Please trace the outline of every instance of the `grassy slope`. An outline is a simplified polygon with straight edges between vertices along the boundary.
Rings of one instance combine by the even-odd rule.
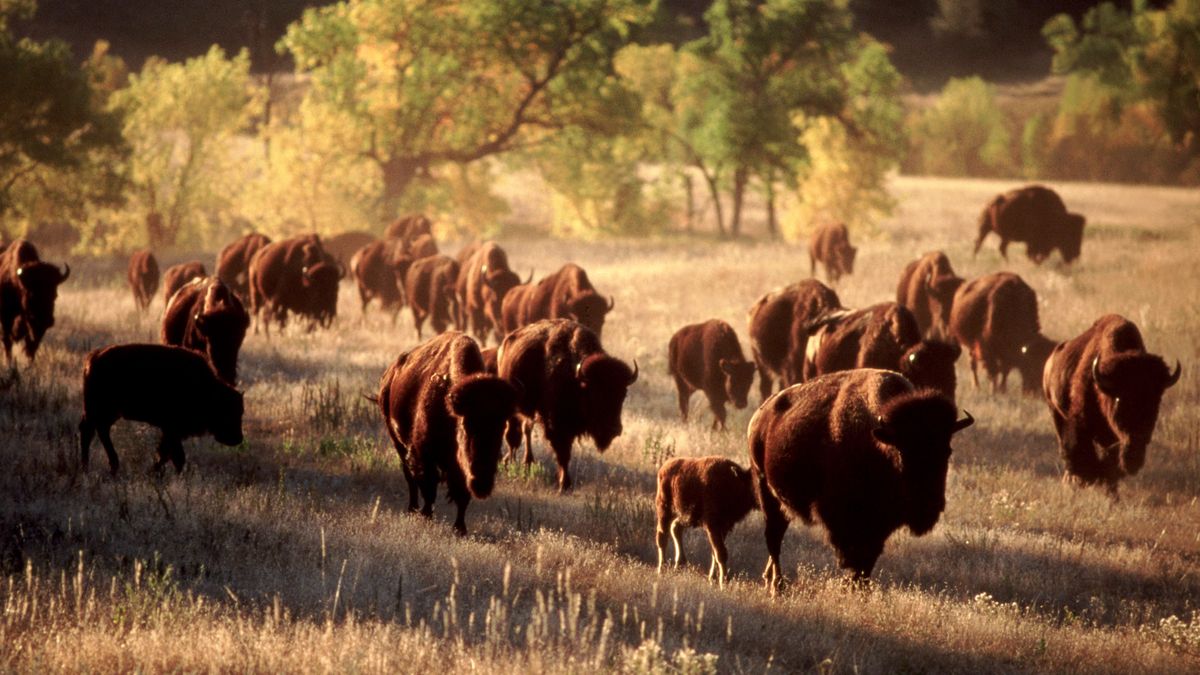
[[[945,517],[930,536],[893,536],[867,593],[842,587],[821,530],[794,525],[784,542],[784,565],[793,584],[776,600],[763,591],[758,575],[765,560],[760,517],[752,514],[729,538],[736,583],[722,592],[704,582],[707,555],[699,533],[688,538],[695,568],[658,577],[653,569],[653,474],[664,455],[722,454],[746,462],[742,430],[752,410],[734,411],[728,434],[709,433],[710,416],[699,394],[692,401],[693,421],[681,425],[665,367],[665,342],[678,325],[711,317],[725,318],[745,336],[745,310],[760,293],[808,275],[804,248],[762,243],[622,242],[507,242],[514,267],[546,272],[568,259],[584,264],[598,288],[618,299],[604,338],[611,353],[640,361],[643,376],[626,403],[625,434],[602,457],[585,443],[573,464],[578,490],[565,498],[554,493],[549,453],[535,436],[540,468],[531,478],[510,470],[490,500],[474,503],[467,514],[472,536],[458,541],[450,534],[451,507],[439,506],[432,523],[404,514],[405,487],[374,410],[359,394],[373,389],[386,362],[416,341],[406,313],[394,330],[377,311],[360,324],[356,297],[344,286],[341,318],[334,332],[248,338],[241,363],[248,410],[246,447],[228,450],[207,440],[189,442],[189,472],[160,481],[145,475],[155,438],[142,427],[119,423],[114,436],[126,465],[121,480],[107,479],[101,457],[88,476],[78,472],[76,433],[80,362],[87,349],[110,342],[154,339],[161,299],[141,318],[117,277],[87,280],[83,263],[59,300],[59,319],[37,364],[0,395],[0,597],[0,669],[252,669],[409,671],[433,667],[568,670],[712,666],[726,669],[1179,671],[1200,668],[1200,620],[1189,625],[1200,595],[1200,465],[1199,272],[1193,262],[1200,194],[1171,189],[1068,185],[1061,189],[1068,204],[1090,216],[1082,263],[1072,270],[1032,266],[1018,253],[1008,265],[1041,293],[1043,327],[1052,338],[1073,336],[1104,312],[1120,312],[1141,325],[1151,350],[1184,360],[1184,378],[1168,395],[1144,472],[1123,485],[1121,502],[1062,484],[1047,412],[1041,401],[975,391],[960,363],[960,403],[980,420],[955,443]],[[849,307],[891,298],[902,265],[927,249],[944,248],[965,277],[1002,267],[993,239],[976,261],[969,257],[979,205],[1005,185],[996,182],[898,179],[895,189],[903,207],[874,240],[861,242],[858,271],[837,290]]]

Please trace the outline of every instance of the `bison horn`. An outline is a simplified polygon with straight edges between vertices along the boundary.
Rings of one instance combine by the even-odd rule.
[[[63,266],[63,270],[60,274],[60,278],[59,283],[65,282],[69,278],[70,274],[70,269],[69,264],[64,262]]]
[[[1169,388],[1178,382],[1181,376],[1181,362],[1177,359],[1176,367],[1173,372],[1169,377],[1164,388]]]
[[[963,430],[973,425],[975,421],[974,417],[964,408],[963,413],[965,417],[957,421],[952,428],[952,434]]]
[[[608,306],[607,307],[607,311],[612,311],[615,305],[615,301],[614,297],[610,295],[609,298]]]
[[[631,385],[636,382],[638,378],[639,370],[638,364],[636,358],[633,361],[634,368],[629,383]]]
[[[1091,371],[1094,381],[1101,392],[1111,397],[1115,397],[1118,395],[1114,391],[1113,383],[1101,374],[1098,367],[1099,363],[1099,356],[1095,356],[1092,362]]]

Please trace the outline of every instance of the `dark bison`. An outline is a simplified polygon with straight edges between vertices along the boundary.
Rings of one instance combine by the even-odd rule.
[[[751,420],[748,432],[754,486],[763,512],[769,560],[763,576],[770,588],[777,588],[782,575],[779,559],[782,539],[792,517],[799,516],[806,525],[814,524],[814,509],[827,531],[829,543],[837,553],[839,566],[859,580],[869,577],[889,535],[904,525],[917,537],[931,531],[945,507],[945,484],[953,434],[973,424],[970,415],[957,422],[955,405],[932,390],[918,390],[900,374],[886,370],[861,369],[830,374],[786,389],[766,400]]]
[[[578,437],[586,435],[593,439],[598,450],[603,452],[622,431],[621,412],[628,388],[638,377],[636,360],[632,370],[623,362],[605,353],[597,335],[587,327],[570,320],[556,319],[536,322],[510,333],[501,344],[498,354],[498,376],[522,386],[517,408],[521,416],[526,445],[524,463],[532,464],[531,432],[535,421],[540,421],[544,435],[553,450],[557,464],[560,491],[569,490],[573,483],[568,471],[573,444]]]
[[[191,261],[174,265],[167,268],[163,275],[164,299],[164,305],[169,304],[172,296],[182,287],[193,280],[206,278],[208,275],[205,267],[201,261]]]
[[[502,318],[502,301],[510,290],[522,283],[517,274],[510,269],[506,252],[496,242],[486,242],[475,249],[462,265],[458,278],[457,289],[460,316],[459,323],[460,330],[469,330],[482,341],[486,341],[488,332],[492,332],[497,342],[503,339]]]
[[[978,387],[977,365],[982,363],[994,391],[1005,391],[1009,372],[1015,368],[1021,373],[1023,391],[1028,394],[1036,394],[1045,361],[1056,343],[1040,333],[1037,294],[1020,276],[1007,272],[997,272],[966,282],[956,292],[950,317],[950,333],[969,354],[973,383]]]
[[[444,255],[437,255],[423,258],[415,261],[410,265],[406,274],[405,289],[408,302],[413,315],[415,327],[419,339],[425,320],[429,319],[433,330],[439,334],[444,333],[457,315],[455,289],[457,278],[460,271],[456,260]]]
[[[249,233],[226,245],[218,254],[216,270],[216,276],[232,289],[244,302],[248,302],[250,297],[249,282],[249,274],[250,260],[257,251],[272,242],[267,236],[257,233]]]
[[[236,384],[238,355],[250,322],[249,315],[235,293],[220,279],[211,277],[201,280],[195,280],[184,286],[173,296],[164,313],[161,331],[161,343],[168,345],[181,346],[206,355],[219,377],[231,386]]]
[[[701,527],[705,530],[712,552],[709,574],[710,581],[715,579],[722,587],[728,578],[728,554],[725,545],[726,536],[749,512],[757,508],[751,473],[733,461],[717,456],[695,458],[674,458],[664,463],[657,475],[656,514],[656,545],[658,553],[658,570],[661,574],[665,562],[668,534],[675,547],[675,568],[687,564],[682,544],[680,527]]]
[[[93,351],[86,357],[83,375],[83,413],[79,425],[82,468],[87,471],[92,435],[98,435],[107,455],[112,474],[118,471],[120,463],[108,431],[118,419],[142,422],[161,429],[156,469],[161,469],[169,461],[181,472],[186,462],[181,440],[209,433],[220,443],[234,447],[242,442],[243,395],[216,376],[207,360],[199,354],[180,347],[146,344],[113,345]]]
[[[823,264],[830,282],[836,284],[841,277],[853,273],[857,248],[850,245],[847,227],[841,223],[822,225],[816,229],[811,237],[809,245],[810,273],[815,278],[817,261]]]
[[[954,295],[964,280],[956,275],[946,255],[940,251],[928,252],[920,258],[909,263],[903,271],[898,284],[896,302],[912,312],[922,335],[929,338],[950,339],[948,326]]]
[[[688,403],[693,393],[698,390],[704,393],[714,414],[712,428],[725,429],[726,415],[725,404],[730,401],[738,409],[746,408],[748,391],[752,385],[755,365],[745,360],[737,335],[729,324],[719,319],[713,319],[703,323],[688,325],[678,330],[668,342],[668,371],[675,381],[681,415],[685,422],[688,418]]]
[[[140,310],[145,311],[149,306],[158,287],[160,272],[156,258],[150,250],[141,250],[133,253],[130,258],[127,270],[127,278],[137,306]]]
[[[505,425],[514,412],[517,393],[513,386],[486,371],[478,345],[470,337],[458,332],[444,334],[400,355],[381,378],[378,400],[388,433],[400,457],[409,492],[409,511],[418,511],[418,491],[424,500],[421,515],[431,516],[438,484],[445,481],[449,499],[458,507],[454,528],[459,535],[466,535],[465,512],[472,496],[482,499],[490,495],[494,487]],[[465,446],[459,448],[460,431]]]
[[[250,311],[260,321],[269,335],[270,320],[276,321],[281,329],[286,325],[289,312],[308,318],[310,331],[317,324],[328,327],[336,316],[338,285],[345,270],[324,250],[318,237],[310,234],[270,243],[257,251],[250,261]]]
[[[1102,317],[1081,335],[1057,345],[1044,366],[1043,392],[1050,409],[1066,469],[1064,478],[1073,478],[1085,484],[1105,484],[1115,497],[1119,480],[1126,475],[1135,475],[1144,464],[1146,451],[1156,424],[1164,391],[1178,382],[1182,366],[1177,362],[1173,373],[1161,357],[1148,353],[1137,325],[1118,315],[1111,314]]]
[[[539,320],[560,318],[573,320],[585,326],[600,336],[604,325],[606,314],[612,310],[615,303],[611,297],[607,300],[598,294],[592,285],[585,270],[576,264],[568,263],[552,274],[540,280],[527,297],[527,304],[522,314],[522,326]]]
[[[1060,196],[1053,190],[1041,185],[1031,185],[996,196],[984,209],[979,219],[979,233],[974,245],[974,253],[977,253],[988,234],[994,232],[1000,237],[999,251],[1007,260],[1007,246],[1012,241],[1026,242],[1026,255],[1037,264],[1043,262],[1057,248],[1067,264],[1079,258],[1086,219],[1082,215],[1068,212]]]
[[[22,341],[25,354],[32,362],[47,330],[55,325],[54,312],[58,287],[70,277],[70,268],[65,263],[62,269],[40,260],[36,247],[26,240],[17,240],[10,243],[0,255],[0,330],[7,362],[13,366],[12,345]]]
[[[395,240],[376,240],[359,249],[350,259],[350,271],[355,280],[362,304],[362,310],[364,315],[371,300],[378,299],[383,310],[391,313],[393,324],[404,302],[403,287],[407,271],[412,262],[411,258],[403,254],[399,245]]]
[[[406,245],[414,239],[423,234],[432,234],[432,221],[423,214],[408,214],[392,222],[385,230],[385,238],[401,240]]]
[[[934,340],[922,340],[915,319],[910,311],[895,303],[888,302],[857,310],[843,310],[829,313],[810,326],[810,335],[805,351],[804,379],[808,380],[824,374],[856,368],[878,368],[899,371],[916,386],[936,389],[951,401],[955,398],[956,386],[955,362],[962,352],[958,345]]]
[[[339,264],[349,269],[352,256],[364,247],[377,241],[377,237],[368,232],[362,231],[347,231],[322,239],[322,246]]]
[[[749,331],[751,351],[759,373],[760,391],[763,401],[772,393],[773,378],[779,378],[782,388],[803,381],[804,350],[807,343],[809,325],[827,312],[843,308],[836,292],[815,279],[808,279],[768,293],[758,299],[749,311]]]
[[[507,335],[521,327],[532,323],[528,319],[532,296],[539,285],[532,282],[533,275],[531,270],[530,280],[522,284],[515,286],[508,291],[502,299],[500,321],[502,334]]]

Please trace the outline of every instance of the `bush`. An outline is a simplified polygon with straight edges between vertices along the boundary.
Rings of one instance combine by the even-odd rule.
[[[957,176],[1005,176],[1015,174],[1016,166],[1012,145],[1012,137],[1005,123],[1004,116],[998,105],[994,87],[977,77],[950,80],[932,106],[910,118],[910,129],[913,152],[906,164],[906,169],[925,174]]]

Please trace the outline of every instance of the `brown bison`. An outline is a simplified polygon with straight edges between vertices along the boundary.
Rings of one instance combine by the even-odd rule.
[[[169,304],[172,297],[181,287],[196,279],[205,279],[208,275],[205,267],[201,261],[191,261],[170,266],[165,271],[163,275],[164,299],[164,305]]]
[[[809,242],[810,275],[815,277],[817,261],[822,264],[831,283],[835,284],[843,276],[852,274],[857,251],[856,247],[850,245],[847,227],[841,223],[822,225],[815,230]]]
[[[729,324],[719,319],[713,319],[706,322],[684,326],[673,335],[668,344],[668,370],[675,382],[682,419],[686,422],[688,418],[688,402],[695,391],[703,391],[714,414],[712,429],[726,429],[726,415],[725,404],[730,401],[738,409],[746,408],[748,391],[752,385],[755,365],[745,360],[737,335]]]
[[[226,245],[218,254],[216,270],[216,276],[232,289],[244,302],[248,302],[250,297],[249,278],[250,260],[257,251],[271,242],[270,238],[258,233],[249,233]]]
[[[377,241],[377,237],[368,232],[362,231],[347,231],[322,239],[322,245],[326,252],[343,267],[349,268],[352,256],[364,247]]]
[[[444,334],[400,355],[381,378],[378,400],[387,431],[400,457],[409,492],[409,511],[418,510],[418,491],[425,501],[420,514],[431,517],[438,484],[445,481],[449,499],[458,507],[454,527],[458,535],[466,535],[465,512],[472,496],[486,499],[493,491],[505,424],[514,413],[517,391],[505,381],[486,373],[478,345],[470,337],[458,332]],[[460,432],[464,445],[459,447]]]
[[[878,368],[899,371],[918,387],[934,388],[953,402],[956,391],[955,362],[962,353],[958,345],[934,340],[922,340],[915,319],[910,311],[895,303],[888,302],[857,310],[843,310],[829,313],[810,326],[810,335],[805,352],[804,380],[808,380],[824,374],[856,368]]]
[[[140,310],[145,311],[149,306],[158,287],[160,273],[157,261],[152,252],[148,250],[141,250],[133,253],[130,258],[127,270],[127,278],[137,306]]]
[[[570,320],[555,319],[536,322],[508,334],[497,352],[499,377],[522,386],[517,408],[521,416],[526,445],[524,459],[525,465],[532,464],[531,434],[534,421],[540,421],[544,435],[553,450],[558,467],[559,491],[568,491],[573,483],[568,471],[573,444],[578,437],[586,435],[593,439],[598,450],[603,452],[622,431],[621,412],[628,388],[638,377],[636,360],[632,370],[623,362],[605,353],[597,335],[587,327]]]
[[[687,564],[681,538],[680,527],[704,527],[712,552],[709,580],[717,580],[722,587],[728,578],[728,554],[725,545],[726,536],[749,512],[757,508],[751,473],[733,461],[718,456],[695,458],[674,458],[664,463],[657,475],[656,514],[656,545],[658,553],[658,572],[662,572],[666,557],[668,532],[675,548],[675,568]]]
[[[1043,262],[1057,248],[1067,264],[1079,258],[1086,219],[1083,215],[1068,212],[1060,196],[1053,190],[1041,185],[1031,185],[996,196],[984,209],[979,219],[979,233],[974,245],[974,255],[977,253],[988,234],[994,232],[1000,237],[999,251],[1007,260],[1007,246],[1012,241],[1026,242],[1026,255],[1036,264]]]
[[[928,252],[920,258],[909,263],[903,271],[898,284],[896,302],[912,312],[922,336],[929,338],[949,339],[949,318],[955,293],[965,280],[956,275],[946,255],[940,251]]]
[[[973,383],[978,387],[977,365],[982,363],[994,391],[1005,391],[1009,372],[1015,368],[1021,373],[1023,391],[1028,394],[1036,394],[1044,363],[1056,343],[1041,334],[1036,292],[1017,275],[1009,272],[996,272],[964,283],[955,294],[949,324],[951,334],[969,354]]]
[[[270,243],[257,251],[250,261],[250,311],[260,320],[269,336],[269,325],[272,318],[282,330],[286,325],[289,312],[308,318],[310,331],[317,324],[328,327],[336,316],[338,285],[345,272],[323,248],[318,236],[310,234]]]
[[[86,357],[83,375],[83,414],[79,423],[81,460],[84,471],[88,469],[90,446],[94,435],[98,435],[107,455],[111,472],[117,473],[120,464],[108,431],[118,419],[142,422],[158,428],[162,431],[155,470],[160,469],[169,461],[181,472],[185,463],[182,439],[211,433],[217,442],[234,447],[242,442],[243,395],[218,377],[204,356],[180,347],[148,344],[125,344],[94,350]]]
[[[439,249],[431,234],[420,234],[403,245],[403,249],[406,254],[414,260],[426,257],[434,256],[439,254]]]
[[[501,308],[500,321],[502,333],[506,336],[521,327],[533,322],[528,319],[532,296],[539,285],[532,282],[533,275],[531,270],[530,280],[524,283],[513,287],[507,292],[501,302]]]
[[[1177,362],[1173,373],[1161,357],[1147,353],[1138,326],[1118,315],[1111,314],[1102,317],[1081,335],[1057,345],[1046,362],[1043,377],[1043,392],[1050,409],[1066,470],[1064,478],[1073,478],[1085,484],[1104,483],[1115,497],[1119,480],[1127,475],[1135,475],[1144,464],[1146,451],[1156,424],[1164,391],[1178,382],[1182,366]]]
[[[462,265],[457,284],[457,293],[460,313],[459,326],[462,330],[470,330],[481,341],[486,342],[488,331],[492,332],[497,342],[503,339],[502,318],[502,305],[505,295],[513,288],[522,283],[517,274],[510,269],[506,252],[496,242],[486,242],[475,249]],[[532,273],[527,283],[532,280]]]
[[[229,385],[236,385],[238,355],[250,322],[249,315],[235,293],[221,279],[211,277],[190,282],[174,294],[164,313],[161,331],[161,343],[168,345],[181,346],[206,355],[218,376]]]
[[[358,289],[364,315],[371,300],[378,299],[384,311],[390,311],[393,324],[404,302],[402,289],[408,269],[412,262],[411,258],[402,254],[399,244],[394,240],[376,240],[359,249],[350,259],[350,271],[354,278]]]
[[[763,575],[769,588],[778,588],[782,574],[779,559],[782,540],[791,518],[797,516],[810,526],[818,515],[837,554],[839,566],[861,581],[870,575],[889,535],[904,525],[917,537],[931,531],[945,507],[945,487],[952,435],[974,423],[970,415],[957,422],[955,405],[932,390],[918,390],[902,375],[886,370],[862,369],[830,374],[786,389],[766,400],[751,420],[748,432],[754,487],[763,512],[769,560]]]
[[[432,222],[428,217],[422,214],[409,214],[392,222],[385,230],[385,238],[400,240],[406,244],[419,236],[425,234],[432,234]]]
[[[522,316],[522,326],[539,320],[561,318],[573,320],[585,326],[600,336],[604,325],[606,314],[612,310],[615,303],[611,297],[606,300],[595,291],[584,269],[574,263],[568,263],[554,273],[540,280],[529,294]]]
[[[457,315],[455,289],[457,278],[460,271],[456,260],[444,255],[436,255],[417,260],[410,265],[406,274],[405,289],[408,302],[413,315],[418,338],[420,338],[424,322],[428,318],[434,331],[439,334],[444,333]]]
[[[70,277],[70,267],[64,263],[63,269],[40,260],[36,247],[26,240],[17,240],[10,243],[0,255],[0,338],[2,338],[7,362],[13,366],[12,345],[22,341],[24,351],[30,362],[34,359],[46,331],[55,325],[54,313],[58,287]]]
[[[751,351],[759,373],[760,391],[763,401],[772,393],[773,377],[780,380],[781,388],[803,381],[803,364],[809,324],[827,312],[843,308],[836,292],[815,279],[808,279],[771,292],[758,299],[749,311],[749,331]]]

